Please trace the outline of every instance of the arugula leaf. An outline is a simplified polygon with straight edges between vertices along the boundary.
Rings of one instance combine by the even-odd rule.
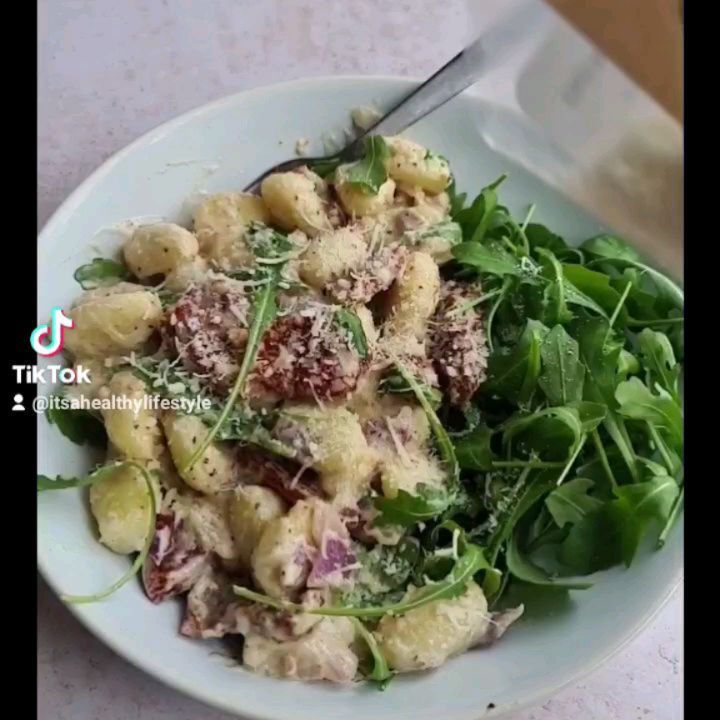
[[[640,352],[647,374],[647,383],[651,386],[657,383],[677,402],[679,402],[679,391],[678,387],[680,368],[676,361],[672,345],[665,334],[645,328],[638,337]]]
[[[602,234],[593,237],[586,241],[581,245],[582,249],[595,256],[608,259],[620,259],[632,262],[639,261],[640,257],[634,249],[622,240],[614,236],[606,234]]]
[[[107,446],[107,435],[103,422],[87,410],[51,406],[46,415],[48,422],[56,426],[61,433],[77,445],[88,445],[101,448]]]
[[[639,378],[634,377],[629,380],[621,382],[618,386],[616,392],[616,398],[619,405],[619,413],[628,418],[647,421],[668,435],[674,447],[678,448],[682,446],[682,412],[679,405],[668,392],[661,387],[657,386],[658,395],[654,394]]]
[[[616,404],[614,395],[617,382],[617,368],[621,345],[608,336],[610,328],[608,321],[602,318],[592,318],[581,323],[575,330],[575,336],[578,342],[580,354],[587,371],[586,382],[586,397],[590,386],[596,391],[586,398],[593,401],[597,401],[599,397],[610,408],[615,408]]]
[[[380,188],[387,179],[386,162],[390,156],[390,151],[384,139],[380,136],[373,136],[365,140],[365,153],[362,159],[342,168],[343,174],[343,180],[367,194],[377,194]]]
[[[509,275],[515,277],[522,277],[528,274],[521,260],[507,250],[499,242],[493,242],[486,244],[481,244],[473,240],[473,241],[464,242],[454,247],[452,251],[455,258],[464,264],[475,268],[481,272],[501,277]]]
[[[638,253],[621,240],[613,236],[607,235],[600,235],[586,241],[580,247],[593,257],[592,264],[597,263],[611,267],[623,269],[628,267],[636,269],[651,278],[658,290],[678,309],[682,309],[684,302],[684,291],[670,279],[662,273],[641,262]]]
[[[528,320],[524,330],[515,346],[511,348],[501,348],[491,353],[488,363],[488,378],[486,386],[487,391],[498,395],[514,402],[523,403],[529,400],[536,387],[541,369],[541,345],[548,331],[546,326],[534,320]]]
[[[357,632],[363,638],[370,652],[372,660],[372,670],[364,677],[368,680],[379,683],[379,689],[383,690],[386,688],[389,681],[393,676],[386,659],[382,653],[375,637],[357,617],[350,620],[354,623]]]
[[[409,597],[400,602],[377,608],[337,608],[327,607],[312,611],[322,615],[366,617],[380,617],[387,614],[400,615],[438,600],[457,598],[464,592],[468,584],[477,572],[490,567],[480,547],[468,544],[455,562],[451,571],[443,580],[419,588]]]
[[[404,490],[400,490],[395,498],[377,497],[373,503],[381,514],[373,520],[375,526],[398,525],[404,527],[411,527],[419,522],[430,520],[441,514],[450,506],[451,498],[447,492],[425,487],[420,484],[416,494],[411,494]]]
[[[609,322],[601,318],[593,318],[580,324],[575,330],[580,349],[580,354],[587,369],[584,394],[586,400],[606,405],[608,410],[603,421],[603,426],[617,447],[634,481],[639,479],[635,452],[623,422],[623,418],[615,412],[618,406],[615,394],[618,381],[617,368],[621,348],[621,344],[614,339],[610,330]]]
[[[453,175],[451,181],[446,191],[447,192],[450,204],[449,213],[451,218],[455,219],[458,214],[464,207],[465,201],[467,197],[467,193],[457,193],[456,181]]]
[[[560,236],[552,232],[546,226],[536,223],[529,223],[525,229],[525,233],[529,243],[531,250],[546,249],[557,255],[568,250],[568,246]]]
[[[560,559],[568,566],[584,574],[608,568],[620,562],[630,566],[642,539],[653,522],[663,523],[667,520],[679,491],[677,484],[672,478],[666,476],[647,481],[615,488],[616,499],[605,503],[572,527],[568,536],[560,547]]]
[[[580,444],[585,432],[576,409],[568,406],[559,406],[536,411],[528,415],[521,413],[512,416],[503,425],[503,443],[510,449],[516,448],[525,455],[536,455],[544,460],[563,460],[571,456]]]
[[[66,478],[58,475],[54,479],[44,475],[37,475],[37,492],[44,491],[86,487],[91,485],[114,473],[122,463],[102,466],[85,476]]]
[[[63,478],[59,476],[54,480],[46,476],[37,475],[37,492],[70,488],[87,487],[111,475],[119,469],[125,467],[132,468],[141,474],[146,484],[149,506],[149,526],[144,544],[131,566],[119,579],[103,591],[88,595],[61,595],[61,599],[71,604],[84,604],[99,601],[109,596],[125,584],[141,570],[148,555],[155,535],[156,512],[157,513],[154,481],[150,473],[143,465],[133,461],[123,461],[100,467],[88,475],[80,478]]]
[[[315,173],[321,177],[326,178],[332,174],[342,163],[341,157],[337,156],[326,160],[309,163],[309,168]]]
[[[178,300],[182,297],[183,293],[169,290],[164,287],[160,287],[154,290],[154,291],[160,302],[163,309],[166,309],[176,304]]]
[[[658,539],[658,549],[662,548],[666,542],[667,538],[675,523],[684,504],[684,487],[681,487],[679,493],[674,502],[667,519]]]
[[[119,282],[128,280],[132,277],[125,266],[115,261],[104,258],[95,258],[90,263],[78,267],[74,273],[74,279],[79,283],[83,290],[89,290],[116,284]]]
[[[596,429],[600,425],[607,415],[607,407],[601,403],[586,401],[578,401],[570,404],[569,407],[576,411],[580,420],[582,428],[584,432],[590,432]]]
[[[390,593],[404,588],[408,580],[417,566],[421,556],[420,543],[415,537],[405,536],[394,546],[378,544],[369,550],[362,548],[358,549],[357,556],[361,567],[356,578],[355,584],[350,592],[343,595],[344,604],[369,604],[365,602],[359,603],[353,601],[358,597],[363,600],[381,598]],[[372,602],[372,604],[382,604],[382,602]]]
[[[413,390],[400,374],[390,373],[381,380],[378,386],[379,393],[406,395],[407,394],[414,394]],[[424,383],[416,380],[428,403],[435,409],[439,407],[443,399],[442,394],[439,390]]]
[[[485,425],[479,425],[469,432],[461,436],[455,443],[455,452],[458,463],[461,469],[476,470],[492,470],[495,457],[490,444],[494,432]]]
[[[536,251],[543,261],[543,274],[549,282],[544,291],[543,295],[545,307],[545,320],[551,324],[567,324],[574,316],[567,307],[566,292],[563,268],[555,256],[550,250],[540,247]]]
[[[638,373],[640,369],[640,364],[637,358],[631,353],[623,348],[622,347],[618,360],[617,375],[623,379],[627,379],[628,376]]]
[[[561,325],[556,325],[545,337],[542,343],[540,351],[543,369],[538,378],[538,384],[552,405],[565,405],[571,402],[579,401],[582,397],[585,373],[585,369],[579,358],[579,345],[567,332]]]
[[[488,541],[488,555],[490,564],[494,567],[502,545],[510,538],[517,524],[536,503],[556,486],[559,471],[553,470],[546,470],[536,471],[533,477],[528,481],[531,471],[527,469],[522,473],[518,482],[519,489],[515,494],[512,501],[498,520],[498,525]]]
[[[286,259],[287,254],[296,249],[286,235],[260,222],[254,221],[249,226],[244,236],[244,241],[252,252],[257,262],[273,264],[277,261]]]
[[[457,212],[453,217],[461,225],[463,232],[463,237],[478,243],[483,239],[489,227],[498,208],[498,198],[496,190],[508,176],[503,174],[492,183],[481,190],[470,206]]]
[[[586,478],[579,477],[565,483],[551,492],[545,499],[545,503],[556,524],[561,528],[568,524],[575,524],[584,519],[587,515],[596,510],[603,504],[601,500],[589,495],[588,491],[594,486],[594,482]]]
[[[593,271],[584,266],[571,264],[564,264],[561,269],[564,277],[576,292],[568,292],[568,302],[582,306],[592,310],[605,317],[612,313],[620,299],[620,293],[610,285],[610,278],[605,274]],[[624,323],[627,313],[621,310],[620,320]]]
[[[452,247],[462,243],[462,230],[457,222],[446,220],[423,229],[412,231],[406,231],[401,238],[402,242],[407,242],[412,245],[420,245],[425,242],[436,238],[440,238],[448,242]]]
[[[413,391],[427,418],[434,435],[438,449],[453,487],[457,487],[459,480],[459,467],[455,456],[454,447],[445,429],[425,395],[422,388],[408,369],[396,358],[394,362],[397,369],[405,381]]]
[[[366,359],[369,354],[369,348],[366,336],[360,319],[357,314],[345,308],[340,308],[334,313],[334,318],[337,324],[347,332],[351,344],[355,349],[361,359]]]
[[[381,617],[388,614],[403,615],[415,609],[439,600],[456,598],[464,592],[476,573],[484,569],[491,569],[481,547],[467,543],[445,579],[419,588],[400,602],[375,607],[327,606],[311,609],[299,604],[274,599],[240,586],[233,586],[233,590],[238,596],[279,609],[323,616],[338,616],[364,618]]]
[[[546,571],[535,564],[527,557],[523,555],[520,549],[516,532],[511,537],[508,543],[506,554],[506,560],[509,573],[519,580],[535,585],[567,590],[579,590],[591,588],[593,584],[562,577],[551,577]]]

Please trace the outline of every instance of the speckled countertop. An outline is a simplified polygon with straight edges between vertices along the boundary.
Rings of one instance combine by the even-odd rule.
[[[468,29],[466,0],[385,2],[381,0],[355,2],[294,0],[39,0],[39,62],[38,223],[39,227],[79,183],[104,160],[150,128],[200,104],[239,90],[303,76],[352,73],[425,75],[437,68],[461,48]],[[38,578],[38,718],[46,720],[231,720],[230,715],[212,710],[168,688],[123,661],[82,628]],[[677,720],[682,717],[682,596],[679,591],[645,631],[608,663],[581,682],[570,686],[542,705],[518,714],[513,720]],[[504,0],[482,0],[484,16],[490,18]]]

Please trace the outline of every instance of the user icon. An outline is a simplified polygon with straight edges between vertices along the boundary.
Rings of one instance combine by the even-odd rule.
[[[13,406],[11,411],[24,411],[25,409],[23,402],[23,396],[20,394],[16,394],[13,399],[15,404]]]

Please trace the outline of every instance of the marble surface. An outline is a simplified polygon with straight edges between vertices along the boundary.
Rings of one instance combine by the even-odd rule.
[[[235,91],[304,76],[352,73],[426,75],[460,50],[470,28],[467,1],[400,0],[391,4],[378,0],[357,2],[294,0],[39,0],[38,227],[83,179],[104,160],[149,129],[189,109]],[[230,720],[230,715],[212,710],[171,690],[127,664],[93,637],[65,609],[38,578],[38,718],[46,720]],[[641,635],[585,680],[568,687],[542,705],[517,714],[512,720],[672,720],[682,718],[682,596],[679,591]],[[483,4],[475,17],[489,20],[505,0],[473,0]]]

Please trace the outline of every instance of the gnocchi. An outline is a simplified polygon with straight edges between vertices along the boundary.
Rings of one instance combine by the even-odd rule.
[[[301,279],[314,289],[321,290],[332,281],[339,277],[362,268],[368,258],[367,245],[361,233],[355,229],[346,227],[320,234],[308,247],[302,256],[299,274]]]
[[[440,156],[429,152],[422,146],[404,138],[396,137],[389,139],[390,151],[390,156],[386,164],[388,173],[396,181],[412,187],[416,187],[433,194],[437,194],[445,190],[451,182],[451,174],[448,162]]]
[[[107,399],[115,398],[117,407],[104,409],[102,413],[108,437],[115,447],[125,456],[132,459],[151,460],[159,457],[163,448],[163,436],[157,412],[150,409],[143,401],[147,394],[144,382],[130,371],[121,371],[112,376],[108,384],[99,391],[99,397]]]
[[[245,193],[228,192],[210,196],[197,209],[194,216],[194,228],[199,244],[200,253],[213,264],[224,270],[234,270],[247,266],[253,262],[252,252],[245,242],[245,233],[251,222],[268,223],[270,219],[269,211],[262,199]]]
[[[380,187],[376,194],[368,194],[343,178],[342,167],[337,170],[337,181],[335,187],[344,209],[352,217],[370,217],[377,216],[386,211],[392,206],[396,185],[392,179],[387,179]]]
[[[224,445],[212,443],[194,465],[188,470],[187,466],[196,450],[201,446],[209,430],[198,417],[170,412],[164,416],[162,422],[172,459],[182,479],[193,489],[204,494],[211,494],[231,489],[236,479],[236,462],[232,450]]]
[[[317,192],[314,180],[306,175],[294,172],[272,174],[263,181],[261,187],[261,195],[270,212],[273,221],[284,230],[300,230],[310,237],[314,237],[323,232],[329,232],[332,228],[323,200]]]
[[[314,507],[311,501],[300,501],[285,515],[269,520],[263,530],[251,557],[253,576],[261,588],[270,596],[279,599],[292,598],[303,585],[310,571],[310,561],[313,544],[313,529]]]
[[[391,667],[400,672],[438,667],[451,657],[467,650],[484,631],[490,619],[484,594],[477,584],[472,581],[458,598],[434,601],[399,616],[386,616],[381,619],[376,634],[380,646]],[[407,597],[411,599],[414,591],[410,591]]]
[[[286,503],[273,491],[260,485],[239,487],[230,500],[230,521],[235,540],[238,555],[245,567],[250,567],[253,553],[264,531],[270,522],[276,520],[284,515],[286,511]]]
[[[300,426],[307,435],[312,448],[311,466],[319,473],[322,486],[326,493],[339,504],[346,502],[353,503],[367,492],[376,467],[377,459],[374,451],[368,444],[357,415],[342,407],[322,409],[310,406],[295,406],[288,412],[288,417]]]
[[[434,312],[440,297],[440,276],[438,266],[429,254],[422,252],[413,252],[410,257],[401,276],[390,290],[388,301],[390,316],[388,333],[400,335],[411,335],[421,339],[425,337],[428,323]]]
[[[200,546],[203,550],[214,553],[223,560],[233,561],[239,558],[230,520],[230,500],[227,494],[221,494],[197,499],[187,505],[186,514],[187,525],[197,538]]]
[[[192,260],[198,253],[199,246],[196,237],[186,229],[171,223],[158,223],[138,228],[126,242],[123,248],[125,262],[134,275],[142,280],[158,275],[168,275],[179,266]]]
[[[243,661],[245,666],[259,673],[274,677],[308,681],[327,680],[338,683],[346,683],[354,680],[358,666],[358,658],[352,648],[355,635],[354,628],[349,618],[324,618],[308,633],[298,639],[282,642],[266,638],[256,634],[251,634],[246,638],[243,651]]]
[[[150,501],[147,484],[144,475],[136,468],[129,465],[119,465],[93,484],[90,488],[90,507],[97,524],[100,541],[113,551],[120,554],[128,554],[141,551],[151,527],[150,516]]]
[[[99,358],[124,354],[141,348],[160,325],[163,315],[162,306],[156,294],[139,285],[122,282],[107,288],[100,288],[86,292],[68,313],[75,326],[65,331],[65,348],[75,357]]]
[[[193,285],[203,283],[208,275],[209,265],[207,260],[200,256],[195,256],[180,263],[169,272],[164,283],[164,287],[171,292],[184,292]]]

